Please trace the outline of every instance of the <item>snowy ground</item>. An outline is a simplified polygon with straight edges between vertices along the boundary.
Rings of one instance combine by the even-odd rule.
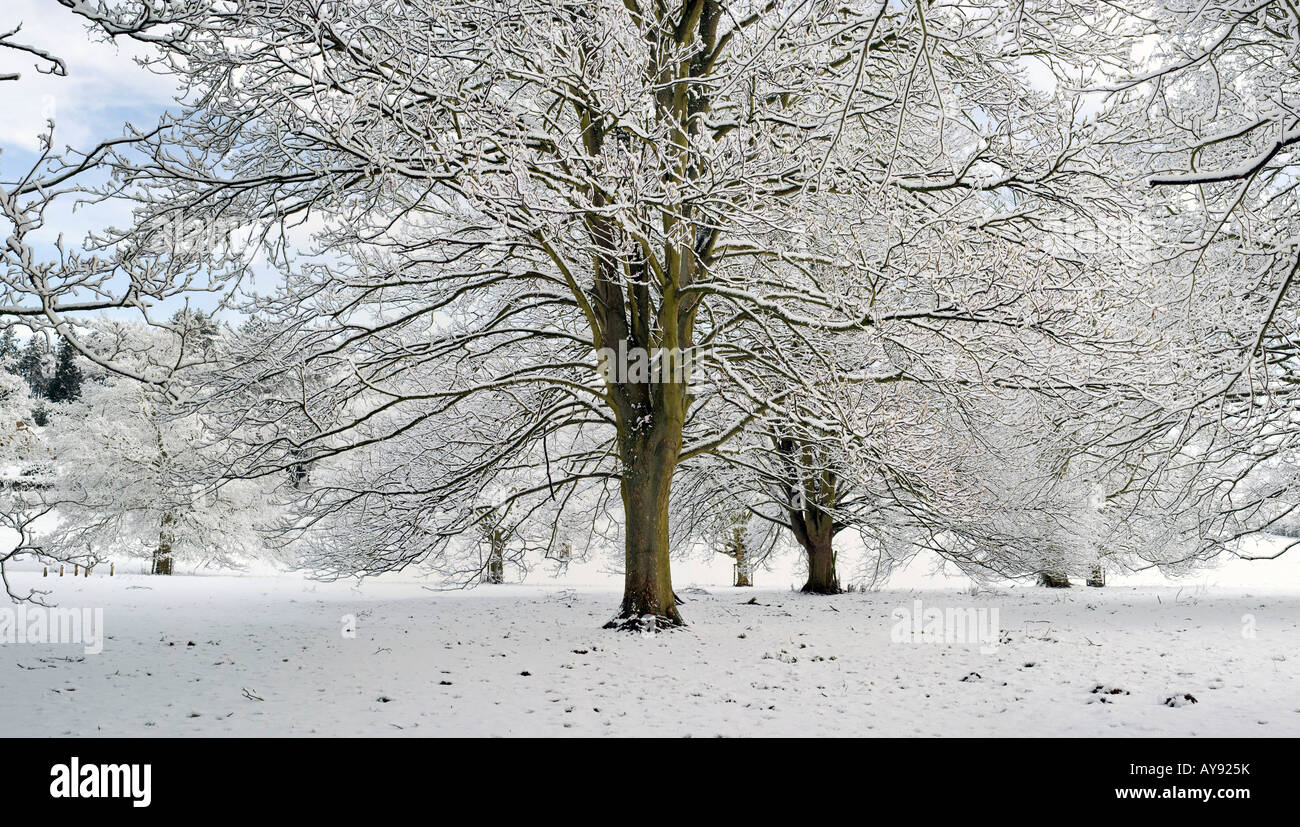
[[[103,608],[107,637],[102,654],[87,655],[76,645],[0,644],[0,736],[117,735],[656,735],[669,736],[948,735],[1300,735],[1300,583],[1294,563],[1249,564],[1258,586],[1235,585],[1221,570],[1180,585],[1127,584],[1060,591],[1021,586],[973,594],[958,588],[898,589],[825,598],[775,590],[681,586],[689,629],[651,638],[601,630],[618,603],[616,589],[540,583],[437,593],[417,581],[375,580],[362,585],[312,583],[296,575],[151,577],[135,574],[58,579],[27,570],[11,575],[16,587],[53,586],[59,606]],[[989,654],[976,643],[897,642],[895,609],[912,610],[919,599],[926,608],[997,608],[1000,644]],[[355,638],[344,636],[344,615],[356,616]]]

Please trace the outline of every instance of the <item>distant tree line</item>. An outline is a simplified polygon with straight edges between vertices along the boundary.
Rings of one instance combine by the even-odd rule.
[[[20,345],[13,326],[4,329],[0,336],[0,369],[22,379],[27,385],[36,404],[31,413],[33,423],[40,426],[47,424],[49,412],[45,402],[58,404],[79,401],[85,377],[75,350],[65,338],[58,337],[53,349],[44,335],[31,335]]]

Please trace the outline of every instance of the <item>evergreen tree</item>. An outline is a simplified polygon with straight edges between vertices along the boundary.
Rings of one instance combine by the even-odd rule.
[[[32,335],[27,341],[20,354],[16,374],[26,381],[34,398],[41,399],[45,398],[48,386],[48,381],[45,375],[44,365],[47,346],[44,338],[38,335]]]
[[[0,335],[0,368],[11,373],[16,369],[16,364],[19,353],[15,335],[12,327],[7,327]]]
[[[47,387],[47,396],[51,402],[71,402],[80,399],[83,378],[82,373],[75,359],[75,349],[65,340],[60,340],[54,374]]]

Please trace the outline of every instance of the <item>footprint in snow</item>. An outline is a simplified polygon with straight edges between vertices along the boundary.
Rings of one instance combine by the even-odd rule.
[[[1091,691],[1093,697],[1088,700],[1088,703],[1112,703],[1112,696],[1125,695],[1131,694],[1130,692],[1121,688],[1103,684],[1097,684]]]

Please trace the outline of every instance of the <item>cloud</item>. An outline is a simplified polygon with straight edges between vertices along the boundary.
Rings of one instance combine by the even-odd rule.
[[[0,49],[0,74],[17,71],[23,76],[17,81],[0,82],[0,147],[10,154],[16,151],[35,152],[47,119],[52,117],[56,124],[55,146],[87,147],[103,139],[120,135],[124,121],[150,126],[175,100],[175,82],[138,65],[133,59],[146,53],[144,46],[125,40],[111,42],[89,29],[82,20],[52,0],[4,0],[0,12],[0,30],[8,31],[20,25],[23,29],[12,40],[46,50],[65,60],[69,74],[65,77],[38,73],[34,56],[8,49]]]

